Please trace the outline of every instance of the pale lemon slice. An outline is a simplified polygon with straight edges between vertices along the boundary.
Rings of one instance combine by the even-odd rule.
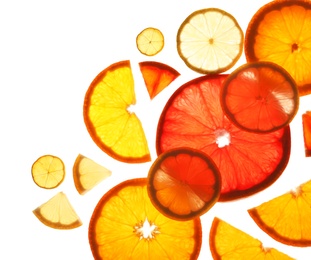
[[[111,171],[107,169],[101,165],[90,159],[80,154],[79,154],[76,159],[73,168],[73,173],[74,183],[76,188],[78,192],[82,195],[89,191],[103,180],[108,177],[111,176]]]
[[[55,156],[51,155],[44,155],[37,159],[32,166],[31,173],[32,171],[32,177],[34,181],[39,187],[47,189],[51,189],[56,187],[60,185],[64,179],[65,175],[65,168],[64,164],[61,159]]]
[[[150,27],[147,28],[140,32],[136,38],[136,44],[139,51],[143,54],[149,56],[153,56],[160,52],[163,49],[164,45],[164,37],[162,33],[159,29]]]
[[[63,192],[59,192],[49,200],[34,210],[32,211],[38,219],[44,224],[49,227],[57,229],[71,229],[76,228],[82,225],[82,222],[70,203],[67,197]]]
[[[196,11],[189,15],[180,26],[177,35],[177,49],[180,57],[181,57],[188,67],[197,72],[205,74],[210,74],[223,72],[231,68],[238,60],[242,54],[244,37],[243,32],[235,18],[230,14],[220,9],[214,8],[208,8]]]

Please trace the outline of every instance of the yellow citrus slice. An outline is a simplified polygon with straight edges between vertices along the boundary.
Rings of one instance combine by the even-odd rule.
[[[177,35],[177,48],[179,55],[189,68],[197,72],[205,74],[218,73],[223,72],[231,68],[238,60],[242,54],[244,37],[243,32],[235,18],[230,14],[221,9],[213,8],[208,8],[196,11],[191,14],[184,20],[179,29]]]
[[[33,163],[31,171],[32,173],[32,177],[34,181],[39,187],[47,189],[51,189],[56,187],[60,185],[63,181],[65,176],[65,167],[63,161],[59,158],[55,156],[51,155],[44,155],[39,158]]]
[[[159,29],[155,28],[149,27],[140,32],[136,38],[136,44],[139,51],[143,54],[149,56],[153,56],[160,52],[163,49],[164,45],[164,37],[162,33]]]
[[[272,1],[262,7],[255,13],[248,26],[245,36],[245,54],[247,61],[251,62],[258,61],[268,61],[276,63],[281,66],[289,72],[296,82],[298,86],[300,95],[311,94],[311,73],[310,69],[311,49],[311,2],[302,0],[288,0],[286,1]]]
[[[305,150],[305,156],[307,157],[311,157],[311,111],[306,111],[302,116],[303,133]]]
[[[103,196],[98,203],[92,215],[89,227],[89,239],[90,245],[93,255],[96,260],[103,259],[148,259],[152,260],[167,259],[185,260],[193,259],[197,259],[200,251],[202,238],[201,223],[199,218],[187,221],[177,221],[166,217],[159,212],[152,204],[149,199],[147,191],[147,178],[141,179],[132,179],[123,182],[114,187]]]
[[[129,61],[123,61],[115,63],[108,67],[98,74],[91,84],[85,96],[84,105],[84,120],[90,135],[96,144],[105,152],[117,160],[130,163],[143,162],[150,161],[150,155],[146,138],[140,121],[136,115],[130,109],[131,106],[135,105],[136,101],[134,90],[134,81],[131,68]]]
[[[251,259],[262,260],[274,259],[283,260],[291,260],[295,259],[273,248],[267,248],[262,245],[261,241],[240,230],[224,221],[216,217],[215,217],[213,221],[211,226],[209,239],[210,248],[213,258],[213,259],[226,260],[247,260]]]
[[[67,197],[64,192],[59,192],[49,200],[34,210],[33,212],[38,219],[44,224],[49,227],[57,229],[71,229],[76,228],[82,225],[80,218],[74,210]]]
[[[171,67],[165,64],[153,61],[146,61],[144,62],[140,62],[139,65],[140,69],[150,97],[150,99],[152,99],[164,89],[181,74]]]
[[[101,165],[90,159],[80,154],[79,154],[76,159],[73,168],[73,173],[74,183],[76,188],[78,192],[82,195],[89,191],[93,188],[103,180],[108,177],[111,176],[111,171],[107,169]]]
[[[287,245],[303,247],[311,246],[311,227],[310,223],[311,215],[311,180],[297,187],[296,189],[277,197],[260,205],[249,210],[250,215],[262,230],[276,240]]]

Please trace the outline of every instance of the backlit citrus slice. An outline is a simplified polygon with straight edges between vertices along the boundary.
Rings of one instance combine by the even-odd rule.
[[[215,204],[219,197],[221,188],[221,177],[218,168],[210,158],[205,154],[199,151],[187,148],[171,150],[161,154],[153,164],[150,169],[148,176],[148,193],[152,203],[161,213],[170,218],[178,220],[189,220],[204,214]]]
[[[230,74],[224,82],[220,97],[223,110],[226,115],[235,125],[244,130],[259,133],[264,133],[277,130],[289,124],[296,114],[299,106],[299,97],[297,87],[291,76],[281,67],[273,63],[267,62],[258,62],[254,63],[249,63],[241,66]]]
[[[251,62],[258,61],[270,61],[276,63],[281,66],[289,72],[296,82],[298,86],[300,95],[311,94],[311,73],[310,69],[311,49],[311,2],[302,0],[288,0],[286,1],[273,1],[263,6],[255,13],[248,26],[245,37],[245,54],[247,61]]]
[[[146,61],[144,62],[140,62],[139,65],[140,69],[150,97],[152,99],[158,94],[165,88],[180,75],[176,70],[169,66],[165,64],[153,61]]]
[[[214,8],[209,8],[200,10],[194,12],[187,17],[181,25],[177,34],[177,49],[179,55],[189,68],[197,72],[205,74],[218,73],[228,70],[237,62],[241,55],[243,48],[244,34],[235,18],[230,14],[220,9]]]
[[[200,251],[202,238],[201,223],[199,218],[187,221],[177,221],[166,217],[159,212],[151,203],[147,192],[147,179],[133,179],[125,181],[119,184],[106,193],[98,203],[92,215],[89,227],[89,240],[91,249],[96,260],[101,259],[148,259],[152,260],[167,259],[174,259],[178,260],[187,259],[197,259]]]
[[[164,45],[164,37],[162,33],[159,29],[150,27],[147,28],[140,32],[136,38],[136,44],[139,51],[143,54],[149,56],[153,56],[160,52],[163,49]]]
[[[105,152],[114,158],[121,161],[131,163],[150,161],[150,155],[146,138],[140,121],[135,114],[128,110],[129,107],[135,105],[134,81],[131,68],[129,61],[123,61],[113,64],[104,70],[94,79],[86,93],[84,103],[84,120],[87,128],[94,142]]]
[[[49,200],[34,210],[33,212],[38,219],[44,224],[49,227],[57,229],[71,229],[76,228],[82,225],[80,218],[74,210],[67,197],[64,192],[59,192]]]
[[[39,187],[47,189],[51,189],[56,187],[60,185],[63,181],[65,176],[65,167],[63,161],[59,158],[55,156],[51,155],[44,155],[37,159],[33,164],[31,169],[32,175],[32,177],[34,181]]]
[[[213,76],[203,76],[186,83],[182,86],[178,88],[168,101],[163,110],[158,123],[156,143],[157,153],[160,154],[171,149],[182,147],[188,147],[199,150],[210,156],[217,166],[222,177],[222,185],[221,194],[219,200],[223,201],[235,199],[248,196],[257,192],[269,186],[280,176],[287,164],[290,156],[291,141],[290,130],[289,126],[273,132],[265,134],[258,134],[242,130],[234,125],[223,113],[220,103],[220,94],[221,86],[228,75],[217,75]]]
[[[216,217],[215,217],[212,223],[211,229],[210,231],[209,242],[212,255],[214,260],[250,260],[248,259],[265,260],[272,259],[279,260],[292,260],[294,259],[285,254],[273,248],[267,248],[263,246],[262,242],[239,229]]]
[[[306,157],[310,157],[311,155],[311,111],[306,111],[307,112],[302,115],[303,133],[304,141],[305,150],[305,153]]]
[[[73,173],[74,183],[76,188],[79,193],[83,195],[84,194],[93,188],[103,180],[108,177],[111,176],[111,171],[107,169],[101,165],[86,157],[80,154],[79,154],[76,159],[73,168]]]
[[[311,180],[297,187],[296,189],[284,194],[253,208],[248,211],[250,215],[262,230],[276,240],[287,245],[303,247],[311,246],[311,227],[310,223],[311,215]]]

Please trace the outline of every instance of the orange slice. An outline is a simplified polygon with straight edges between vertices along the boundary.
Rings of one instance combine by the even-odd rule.
[[[306,157],[310,157],[311,155],[311,111],[305,111],[307,112],[302,115],[303,133],[304,143],[305,149],[305,153]]]
[[[39,187],[47,189],[52,189],[58,186],[63,182],[65,175],[65,167],[63,161],[59,158],[55,156],[51,155],[44,155],[39,158],[33,163],[31,171],[32,173],[32,177],[34,181]]]
[[[162,33],[159,29],[151,27],[149,27],[140,32],[136,38],[136,44],[139,51],[143,54],[149,56],[153,56],[160,52],[163,49],[164,45],[164,37]]]
[[[150,161],[150,155],[146,138],[140,121],[136,115],[130,111],[130,107],[136,104],[134,89],[134,81],[131,68],[129,61],[123,61],[113,64],[105,69],[94,79],[86,93],[84,103],[84,120],[90,135],[96,144],[105,152],[117,160],[130,163],[137,163]]]
[[[208,8],[193,12],[184,20],[179,29],[177,35],[177,49],[179,55],[188,67],[197,72],[205,74],[218,73],[223,72],[231,68],[238,60],[242,54],[244,37],[243,32],[236,20],[232,15],[220,9],[214,8]]]
[[[82,195],[89,191],[97,185],[103,180],[110,176],[111,176],[111,171],[107,169],[101,165],[86,157],[80,154],[79,154],[76,159],[73,168],[73,173],[74,183],[76,188],[78,192]]]
[[[245,37],[245,54],[247,61],[251,62],[258,61],[268,61],[276,63],[281,66],[289,72],[296,82],[298,86],[300,95],[311,94],[311,73],[310,69],[311,49],[311,2],[302,0],[289,0],[287,1],[273,1],[263,6],[255,13],[248,26]]]
[[[165,64],[153,61],[147,61],[143,62],[140,62],[139,65],[140,69],[150,97],[150,99],[152,99],[164,89],[173,81],[180,75],[176,70],[169,66]]]
[[[103,196],[98,203],[92,215],[89,227],[89,240],[92,252],[95,259],[172,259],[180,260],[185,259],[197,259],[200,251],[202,238],[201,223],[199,218],[187,221],[176,221],[166,217],[159,212],[152,204],[149,199],[147,191],[147,179],[132,179],[123,182],[114,187]]]
[[[281,67],[273,63],[267,62],[257,62],[243,65],[231,73],[229,77],[224,82],[220,97],[223,110],[227,117],[238,127],[247,131],[259,133],[265,133],[275,131],[289,124],[296,114],[299,106],[299,97],[297,87],[291,76]]]
[[[262,242],[237,228],[220,219],[215,217],[212,223],[209,239],[210,248],[212,253],[213,259],[226,260],[239,260],[246,259],[244,260],[253,259],[263,260],[270,259],[287,260],[291,260],[295,259],[273,248],[267,248],[262,245]]]
[[[260,205],[249,210],[250,215],[262,230],[276,240],[287,245],[303,247],[311,246],[311,227],[310,223],[311,215],[311,180],[297,187],[296,189],[277,197]]]
[[[210,156],[217,166],[220,172],[222,179],[222,186],[219,200],[224,201],[232,200],[248,196],[264,189],[273,183],[281,174],[285,168],[289,159],[291,148],[291,139],[289,126],[273,132],[265,134],[258,134],[242,130],[234,125],[224,114],[220,102],[220,91],[223,83],[228,75],[217,75],[213,76],[206,76],[200,77],[186,83],[177,89],[168,101],[163,110],[158,123],[157,131],[156,146],[158,155],[174,148],[187,147],[199,150]]]
[[[148,176],[148,193],[152,203],[161,213],[170,218],[178,220],[188,220],[202,215],[208,211],[217,201],[219,197],[221,188],[221,179],[219,171],[217,167],[211,159],[205,154],[199,151],[187,148],[175,149],[161,154],[153,164],[150,169]]]
[[[57,229],[71,229],[76,228],[82,225],[80,218],[74,210],[67,197],[64,192],[59,192],[49,200],[34,210],[33,212],[38,219],[44,224],[49,227]]]

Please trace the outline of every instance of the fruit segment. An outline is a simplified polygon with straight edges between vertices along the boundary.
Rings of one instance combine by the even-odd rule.
[[[302,115],[303,132],[305,151],[305,155],[306,157],[310,157],[311,155],[311,111],[305,111],[307,112]]]

